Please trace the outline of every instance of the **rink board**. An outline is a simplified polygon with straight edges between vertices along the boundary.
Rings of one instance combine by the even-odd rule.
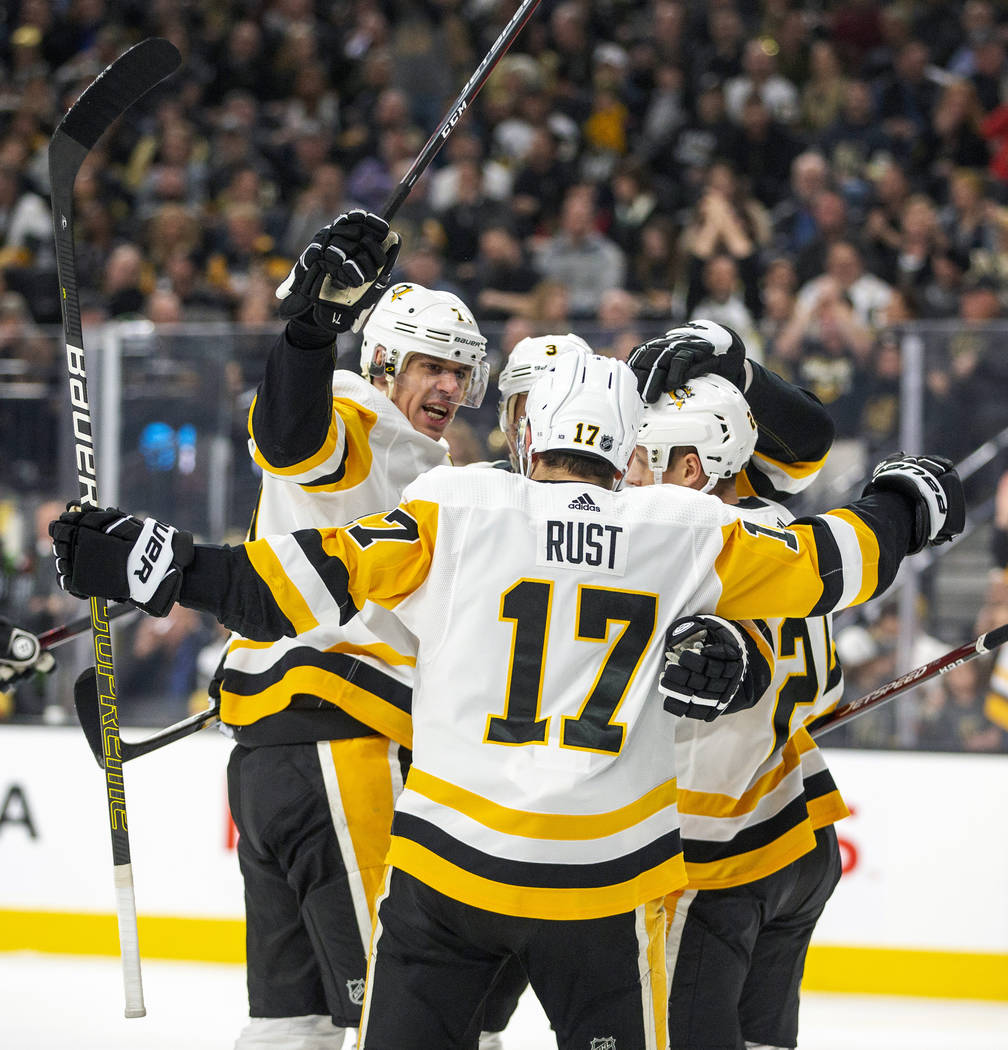
[[[828,753],[831,769],[855,815],[838,825],[846,874],[820,922],[807,965],[805,986],[810,990],[980,998],[1008,1000],[1008,830],[1003,813],[1008,794],[1008,756],[910,754],[836,750]],[[75,728],[0,727],[0,951],[29,950],[59,953],[118,954],[110,846],[103,776]],[[235,834],[227,812],[225,775],[230,743],[213,729],[125,765],[130,837],[142,956],[155,958],[234,962],[244,955],[242,888],[234,850]],[[150,732],[123,730],[127,740]]]

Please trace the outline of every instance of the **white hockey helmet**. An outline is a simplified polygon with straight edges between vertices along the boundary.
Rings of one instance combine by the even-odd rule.
[[[671,448],[687,446],[695,447],[703,469],[709,480],[702,491],[709,491],[719,479],[732,477],[743,469],[753,454],[757,438],[757,427],[744,396],[733,383],[717,375],[705,375],[690,380],[675,392],[663,394],[656,403],[646,406],[636,442],[647,450],[648,462],[658,484],[668,466]]]
[[[529,473],[531,454],[555,450],[576,453],[602,460],[621,473],[625,472],[636,444],[643,407],[633,372],[624,362],[596,355],[568,353],[560,357],[552,369],[541,373],[529,391],[526,407],[525,428],[529,437],[528,444],[529,464],[523,463],[523,473]],[[524,435],[518,446],[524,457]]]
[[[390,287],[378,302],[363,328],[361,351],[362,374],[367,378],[384,375],[394,380],[403,370],[411,353],[418,353],[452,362],[472,369],[461,404],[475,408],[481,404],[488,384],[489,366],[486,360],[486,339],[481,333],[467,306],[452,292],[428,289],[413,282],[400,282]]]
[[[500,430],[505,433],[516,421],[511,414],[511,399],[517,395],[528,392],[540,374],[552,368],[560,355],[572,352],[591,354],[592,350],[585,340],[571,332],[564,335],[549,335],[525,337],[515,344],[498,378],[499,398],[498,416]]]

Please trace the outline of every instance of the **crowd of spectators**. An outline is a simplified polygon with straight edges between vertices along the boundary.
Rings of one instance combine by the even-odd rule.
[[[489,333],[497,363],[521,336],[539,331],[580,331],[602,352],[623,356],[635,343],[693,315],[712,318],[739,330],[754,356],[817,394],[834,414],[840,437],[832,471],[856,478],[876,452],[894,447],[904,326],[920,319],[939,326],[926,348],[926,442],[957,459],[1008,426],[1008,357],[993,325],[1008,301],[1008,9],[994,0],[934,0],[919,4],[868,0],[544,0],[395,218],[403,240],[399,275],[460,293]],[[63,395],[58,342],[40,337],[39,327],[60,323],[45,150],[53,128],[74,98],[107,63],[143,36],[164,35],[182,51],[184,66],[97,143],[78,176],[75,192],[80,291],[85,325],[116,319],[261,325],[275,322],[274,289],[311,233],[353,204],[378,210],[516,8],[507,0],[11,0],[0,19],[0,390],[4,397],[0,433],[5,449],[28,443],[39,466],[18,465],[14,486],[38,492],[56,454],[49,429],[22,415],[16,392],[50,390],[55,405]],[[486,451],[462,423],[455,428],[460,455],[480,459]]]

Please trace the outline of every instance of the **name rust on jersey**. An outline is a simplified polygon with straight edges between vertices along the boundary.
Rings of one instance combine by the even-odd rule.
[[[571,520],[557,519],[542,519],[538,524],[537,553],[537,566],[550,566],[588,567],[615,575],[625,574],[628,544],[625,526],[599,520],[576,519]]]

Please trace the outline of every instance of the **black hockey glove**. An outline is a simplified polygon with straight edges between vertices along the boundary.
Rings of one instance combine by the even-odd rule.
[[[740,337],[731,329],[707,320],[696,320],[669,331],[663,336],[635,347],[628,356],[628,363],[635,375],[642,398],[649,403],[655,403],[663,393],[669,393],[685,384],[689,379],[708,374],[717,374],[727,379],[742,390],[745,384],[745,347]]]
[[[193,561],[193,535],[150,518],[141,521],[116,509],[79,508],[71,503],[67,511],[50,523],[49,530],[53,543],[58,581],[61,588],[80,598],[100,597],[121,602],[128,601],[154,616],[166,616],[177,600],[182,584],[183,570]]]
[[[664,709],[672,714],[710,722],[724,711],[734,698],[747,671],[748,661],[747,647],[740,631],[729,621],[714,615],[685,616],[673,622],[666,633],[665,666],[659,678],[658,691],[664,698]]]
[[[909,456],[899,453],[886,458],[874,468],[871,480],[862,492],[863,497],[878,491],[893,491],[901,493],[915,502],[915,519],[908,554],[916,554],[927,546],[936,546],[952,539],[963,531],[965,524],[965,503],[962,483],[950,460],[940,456]]]
[[[297,326],[314,327],[325,334],[359,329],[386,288],[399,251],[399,236],[389,231],[389,223],[376,214],[357,209],[339,216],[335,221],[316,233],[276,292],[281,317],[293,323],[297,336]],[[295,344],[312,342],[310,335],[305,339],[293,338]]]
[[[42,649],[38,637],[0,618],[0,689],[6,689],[15,683],[30,676],[36,672],[49,673],[55,668],[56,662],[51,653]]]

